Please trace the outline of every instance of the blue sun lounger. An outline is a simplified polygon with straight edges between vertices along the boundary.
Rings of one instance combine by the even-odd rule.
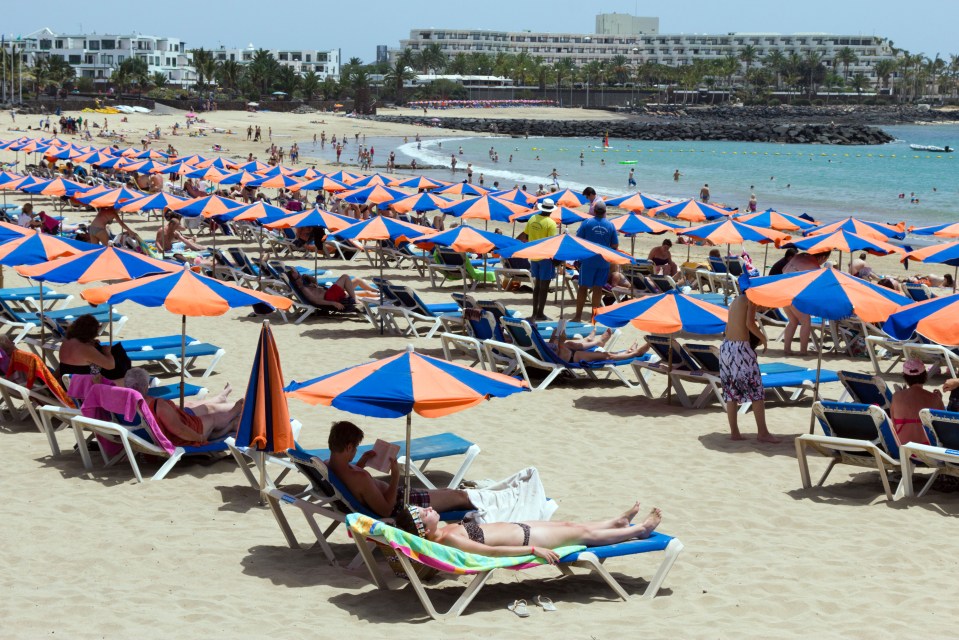
[[[30,304],[35,312],[39,310],[39,302],[41,287],[36,286],[34,287],[21,287],[0,289],[0,300],[20,306],[25,312],[26,308],[26,304]],[[57,293],[53,290],[44,286],[42,289],[44,302],[65,302],[71,300],[73,295]]]
[[[132,363],[155,363],[159,364],[172,373],[179,373],[182,368],[186,377],[191,377],[190,368],[192,368],[198,358],[209,356],[213,357],[200,377],[205,378],[209,376],[225,353],[223,348],[208,343],[198,342],[188,343],[184,351],[181,347],[177,336],[177,346],[154,348],[145,348],[130,351],[125,342],[123,347],[127,348],[127,353]]]
[[[803,488],[810,489],[811,483],[806,452],[811,448],[829,459],[829,464],[816,486],[820,488],[837,463],[878,470],[887,500],[892,501],[906,490],[902,482],[894,497],[887,473],[900,471],[900,451],[893,431],[892,422],[884,411],[877,406],[854,403],[828,402],[814,402],[813,412],[823,430],[823,435],[813,434],[804,434],[796,438],[795,443]]]
[[[485,342],[490,363],[501,359],[503,354],[510,354],[512,359],[504,368],[507,375],[520,375],[533,390],[545,390],[559,375],[567,375],[575,378],[597,380],[597,372],[607,373],[607,377],[614,376],[630,388],[635,387],[619,368],[636,362],[648,359],[648,356],[618,360],[577,361],[569,362],[562,360],[548,344],[545,338],[526,319],[503,316],[499,322],[512,341],[511,343],[489,340]],[[546,371],[547,375],[538,385],[530,377],[528,368]],[[607,346],[620,334],[617,329]]]
[[[912,442],[900,446],[900,460],[903,476],[901,487],[904,497],[923,497],[940,474],[959,476],[959,413],[932,409],[922,409],[919,416],[931,444]],[[916,495],[913,483],[913,472],[916,465],[924,465],[934,470],[921,490]]]
[[[316,538],[316,544],[320,546],[330,563],[334,565],[338,564],[328,541],[329,537],[350,513],[358,513],[373,518],[380,518],[363,505],[337,476],[330,471],[323,458],[313,453],[329,455],[327,450],[309,451],[298,447],[288,450],[289,463],[299,470],[309,479],[310,487],[305,492],[295,495],[272,486],[262,492],[289,546],[294,549],[301,547],[282,509],[282,504],[287,504],[300,509]],[[467,443],[467,459],[460,468],[464,474],[479,451],[479,447],[452,434],[447,433],[438,436],[412,439],[413,459],[419,457],[418,444],[422,440],[430,458],[442,457],[444,450],[441,444],[445,441],[451,443],[452,449],[461,454],[463,445]],[[445,521],[460,521],[466,516],[466,511],[443,512],[439,516]],[[317,515],[332,520],[325,530],[320,527],[316,520]],[[457,473],[456,477],[462,477],[462,473]],[[431,489],[435,487],[427,481]]]
[[[391,586],[383,576],[372,553],[373,548],[392,548],[414,591],[429,616],[434,619],[453,618],[461,614],[496,570],[526,570],[539,567],[543,561],[533,556],[510,558],[495,558],[468,553],[421,538],[362,514],[350,514],[347,519],[354,541],[374,583],[379,589],[387,589]],[[655,531],[648,539],[627,541],[617,544],[592,547],[579,546],[577,550],[565,553],[560,557],[557,567],[566,577],[574,575],[570,567],[586,568],[596,573],[624,600],[628,600],[629,594],[603,565],[606,560],[663,551],[665,555],[656,572],[643,593],[642,600],[652,599],[657,593],[683,548],[683,544],[676,538]],[[414,567],[415,562],[456,576],[466,574],[473,576],[472,580],[447,612],[438,612]],[[371,546],[368,541],[374,541],[378,546]]]

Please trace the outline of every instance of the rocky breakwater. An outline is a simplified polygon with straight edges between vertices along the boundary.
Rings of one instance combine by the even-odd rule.
[[[424,125],[432,128],[452,129],[490,134],[518,136],[573,137],[601,138],[607,134],[612,138],[640,140],[681,141],[704,140],[765,142],[799,144],[875,145],[891,142],[894,138],[876,127],[848,124],[827,124],[772,122],[756,118],[728,119],[677,119],[671,122],[652,122],[628,119],[618,120],[585,120],[579,121],[482,118],[393,116],[382,115],[371,117],[380,121]]]

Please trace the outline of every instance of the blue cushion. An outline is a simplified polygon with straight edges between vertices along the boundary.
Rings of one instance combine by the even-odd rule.
[[[672,536],[653,531],[649,538],[641,540],[630,540],[615,544],[588,548],[582,551],[570,554],[561,558],[560,562],[575,562],[582,553],[591,553],[601,560],[609,558],[664,550],[673,539]]]

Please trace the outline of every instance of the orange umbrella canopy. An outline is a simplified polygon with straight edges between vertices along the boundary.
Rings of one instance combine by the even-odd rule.
[[[34,265],[17,267],[17,272],[26,277],[45,281],[66,283],[73,282],[84,284],[97,281],[128,280],[147,275],[183,270],[180,265],[155,259],[144,255],[112,247],[101,247],[93,250],[56,259],[52,261]]]
[[[286,396],[284,392],[284,380],[278,351],[268,322],[264,322],[262,326],[255,357],[248,384],[243,411],[237,430],[236,441],[238,446],[250,447],[259,451],[275,452],[284,452],[295,445]]]
[[[882,256],[894,253],[904,253],[904,249],[872,237],[864,237],[842,230],[829,234],[817,234],[798,239],[781,242],[777,242],[777,246],[786,248],[793,247],[809,253],[822,253],[834,250],[843,252],[866,251],[874,255]]]
[[[852,217],[804,231],[806,235],[822,235],[835,233],[839,231],[843,231],[867,238],[883,241],[893,238],[901,239],[905,237],[906,226],[904,222],[893,225],[857,219]]]
[[[628,255],[582,239],[569,234],[560,234],[551,237],[528,243],[517,249],[508,249],[501,252],[502,257],[523,258],[531,260],[583,260],[595,257],[601,257],[607,262],[614,264],[625,264],[633,262],[633,258]]]

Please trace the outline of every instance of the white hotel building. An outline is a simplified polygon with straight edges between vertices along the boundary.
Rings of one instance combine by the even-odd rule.
[[[112,73],[125,59],[138,56],[147,62],[150,73],[160,72],[167,76],[170,86],[190,86],[197,82],[191,56],[184,41],[170,37],[158,37],[139,34],[57,34],[47,27],[26,36],[17,43],[18,47],[22,46],[28,64],[32,65],[37,58],[42,56],[59,55],[76,69],[76,76],[90,78],[97,84],[109,82]]]
[[[312,70],[319,76],[321,81],[329,77],[338,79],[340,74],[341,60],[341,53],[339,49],[325,50],[267,49],[282,66],[292,67],[300,76]],[[244,65],[251,62],[256,51],[255,47],[251,44],[242,49],[220,47],[211,51],[217,62],[234,61]]]
[[[794,52],[802,56],[811,51],[822,53],[824,66],[831,67],[838,52],[845,47],[850,47],[860,60],[849,67],[850,75],[860,72],[875,81],[874,65],[878,60],[895,58],[888,39],[869,35],[835,35],[820,33],[804,33],[789,35],[768,33],[686,34],[659,34],[659,19],[618,14],[601,14],[596,17],[595,33],[555,33],[524,31],[518,32],[465,29],[420,28],[411,30],[409,38],[400,41],[399,50],[390,51],[393,57],[401,50],[408,48],[416,52],[431,44],[438,44],[450,58],[460,53],[484,53],[495,56],[499,52],[514,54],[525,52],[550,64],[571,57],[578,67],[592,61],[606,61],[617,55],[625,55],[631,65],[651,62],[671,66],[687,65],[696,59],[721,59],[731,54],[737,56],[744,47],[751,44],[757,52],[755,67],[763,57],[775,51],[788,55]]]

